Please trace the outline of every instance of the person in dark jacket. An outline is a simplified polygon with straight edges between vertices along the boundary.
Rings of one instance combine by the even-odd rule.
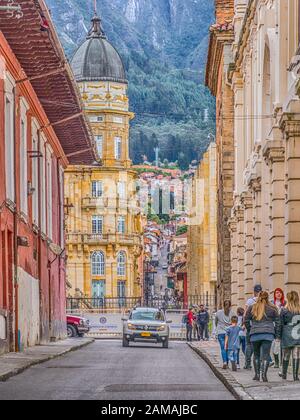
[[[254,352],[254,360],[255,376],[252,380],[260,381],[260,375],[262,371],[263,382],[268,382],[267,374],[270,364],[270,356],[272,344],[275,339],[280,341],[280,319],[279,312],[276,306],[270,303],[269,298],[269,294],[266,292],[261,292],[256,303],[248,308],[245,319],[245,326],[250,337],[250,341],[253,346]]]
[[[274,299],[270,302],[272,303],[278,308],[279,312],[281,314],[281,310],[285,307],[287,302],[286,303],[284,292],[281,288],[276,288],[274,292]],[[275,352],[276,346],[274,341],[272,348],[272,352],[274,355],[275,364],[274,369],[279,369],[283,358],[282,357],[282,350],[279,345],[278,347],[277,345],[277,349]],[[276,352],[279,351],[279,353]]]
[[[197,315],[197,320],[198,330],[199,338],[198,336],[199,341],[202,340],[208,341],[209,339],[208,327],[209,325],[209,314],[207,310],[205,309],[204,305],[200,305],[200,309]]]
[[[293,356],[293,373],[294,381],[299,381],[300,353],[300,303],[299,294],[295,291],[291,291],[293,292],[288,293],[287,298],[288,302],[286,308],[282,309],[281,314],[281,335],[283,354],[283,364],[282,377],[285,381],[287,378],[288,369],[291,355]]]
[[[191,307],[186,315],[185,320],[186,324],[187,342],[192,342],[193,325],[196,318],[193,311],[193,308]]]

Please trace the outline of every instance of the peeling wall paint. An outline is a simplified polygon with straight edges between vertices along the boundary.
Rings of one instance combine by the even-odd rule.
[[[19,310],[19,341],[20,349],[22,350],[27,347],[35,345],[39,343],[39,326],[40,322],[39,309],[39,281],[28,274],[23,269],[19,268],[18,272]]]

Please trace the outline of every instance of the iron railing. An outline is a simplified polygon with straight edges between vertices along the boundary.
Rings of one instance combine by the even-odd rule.
[[[102,298],[72,297],[67,298],[67,311],[86,310],[109,310],[122,309],[129,310],[136,306],[142,306],[166,309],[187,309],[182,301],[178,300],[163,298],[154,298],[150,296],[144,299],[139,297],[137,297]],[[188,296],[188,307],[194,306],[198,307],[203,304],[212,314],[217,308],[216,295],[202,295]]]
[[[135,306],[142,306],[142,299],[133,297],[131,298],[124,297],[116,298],[75,298],[69,297],[71,298],[67,298],[67,311],[84,310],[104,310],[127,309],[131,309]]]

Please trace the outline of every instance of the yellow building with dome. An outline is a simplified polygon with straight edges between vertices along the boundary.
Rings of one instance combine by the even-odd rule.
[[[130,112],[127,91],[128,85],[123,64],[118,52],[108,41],[103,31],[100,18],[96,14],[92,20],[92,27],[85,41],[74,54],[71,64],[85,107],[86,115],[90,122],[94,134],[98,152],[98,159],[93,166],[71,166],[67,169],[65,179],[65,191],[67,215],[66,221],[67,237],[67,277],[71,296],[104,299],[114,298],[118,302],[123,302],[125,298],[141,297],[142,289],[142,275],[138,268],[142,247],[142,228],[140,208],[137,196],[137,179],[136,172],[130,168],[132,164],[129,155],[129,125],[135,114]]]

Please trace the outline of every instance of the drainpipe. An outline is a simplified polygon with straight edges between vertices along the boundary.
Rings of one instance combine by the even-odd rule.
[[[15,351],[19,352],[20,348],[19,333],[19,324],[18,315],[19,317],[18,303],[19,299],[18,298],[18,226],[17,203],[17,178],[16,174],[17,164],[17,146],[16,124],[17,120],[16,116],[17,112],[17,104],[16,89],[14,86],[13,91],[13,105],[14,109],[13,116],[13,127],[14,133],[13,137],[14,147],[14,173],[15,171],[14,180],[14,204],[15,206],[13,216],[13,237],[14,259],[13,257],[14,265],[14,299],[15,333]]]
[[[40,136],[41,130],[40,127],[37,131],[38,139],[38,157],[39,155],[38,162],[38,225],[39,223],[38,230],[38,268],[39,290],[39,302],[40,324],[40,339],[41,341],[43,331],[42,324],[43,315],[42,310],[42,297],[41,282],[42,284],[41,277],[42,279],[41,260],[42,243],[41,232],[41,225],[42,227],[41,220],[42,215],[41,206],[41,159],[43,160],[44,156],[41,158],[41,137]]]

